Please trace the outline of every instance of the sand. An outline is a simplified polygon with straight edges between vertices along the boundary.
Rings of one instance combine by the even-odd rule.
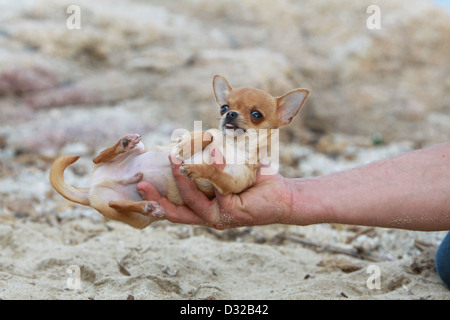
[[[449,292],[440,281],[433,269],[432,256],[413,249],[413,238],[420,238],[420,234],[404,233],[404,242],[410,244],[384,254],[393,260],[381,261],[367,261],[340,254],[316,251],[288,240],[282,241],[276,237],[288,233],[314,235],[314,242],[318,238],[331,240],[340,236],[334,229],[324,225],[302,228],[277,226],[240,229],[235,231],[214,233],[198,227],[175,226],[167,223],[159,223],[142,231],[138,231],[117,223],[95,223],[86,218],[64,223],[2,221],[0,229],[1,260],[0,267],[0,298],[5,300],[16,299],[97,299],[191,299],[411,299],[449,299]],[[376,229],[377,237],[399,237],[399,233]],[[380,288],[375,287],[376,281],[369,277],[379,275],[370,268],[379,268]],[[404,251],[413,251],[408,256]]]

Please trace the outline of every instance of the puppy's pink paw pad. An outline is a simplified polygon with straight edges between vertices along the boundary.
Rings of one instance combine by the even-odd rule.
[[[157,218],[161,218],[165,216],[165,212],[161,205],[158,203],[154,201],[150,201],[150,202],[146,204],[146,212],[150,214],[152,216]]]
[[[121,140],[121,145],[124,149],[129,150],[134,148],[142,139],[142,138],[140,135],[136,134],[131,134],[133,135],[128,135]]]

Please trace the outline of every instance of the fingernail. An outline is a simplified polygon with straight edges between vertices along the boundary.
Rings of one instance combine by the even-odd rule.
[[[183,163],[183,160],[178,158],[175,154],[170,154],[169,157],[169,159],[171,166],[172,169],[176,167],[175,166]]]

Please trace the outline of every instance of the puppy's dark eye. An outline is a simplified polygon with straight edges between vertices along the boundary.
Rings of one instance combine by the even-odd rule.
[[[263,118],[263,115],[258,111],[254,110],[250,112],[251,117],[254,119],[259,120]]]
[[[221,115],[222,115],[228,111],[229,110],[229,106],[227,105],[223,105],[220,110]]]

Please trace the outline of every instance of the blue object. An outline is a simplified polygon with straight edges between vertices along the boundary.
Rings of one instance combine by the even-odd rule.
[[[450,290],[450,232],[448,232],[446,236],[441,243],[436,253],[435,260],[435,264],[437,272],[439,276]]]

